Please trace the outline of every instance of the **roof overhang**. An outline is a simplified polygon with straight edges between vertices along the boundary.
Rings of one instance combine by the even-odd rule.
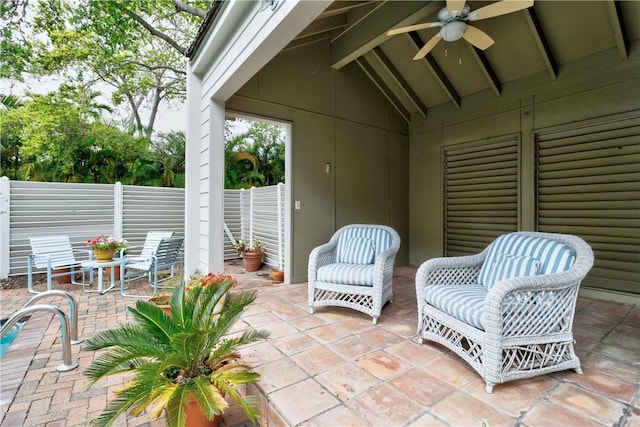
[[[214,99],[226,100],[263,67],[320,14],[332,2],[318,1],[289,0],[276,3],[275,7],[263,7],[263,2],[251,2],[239,0],[215,2],[197,37],[188,52],[191,72],[208,81],[207,94]]]

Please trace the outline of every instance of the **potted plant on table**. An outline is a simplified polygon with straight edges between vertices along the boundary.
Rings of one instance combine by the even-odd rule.
[[[262,259],[264,252],[264,250],[260,241],[255,239],[250,244],[241,239],[236,242],[234,249],[242,256],[244,267],[247,272],[258,271],[262,263]]]
[[[87,244],[92,250],[96,259],[99,261],[112,261],[116,252],[122,253],[127,250],[127,242],[125,239],[121,239],[111,236],[100,235],[95,239],[88,239]]]
[[[150,418],[157,419],[165,409],[169,426],[195,426],[216,425],[220,415],[229,405],[223,396],[228,395],[241,406],[251,420],[256,420],[259,411],[252,396],[241,396],[237,385],[258,381],[259,377],[241,358],[237,350],[239,346],[263,339],[269,335],[267,331],[250,329],[233,335],[228,334],[247,306],[256,299],[256,291],[229,292],[237,282],[232,276],[219,275],[217,280],[190,280],[188,285],[177,287],[171,295],[170,316],[152,302],[139,300],[129,310],[135,321],[100,333],[87,342],[87,350],[109,350],[96,359],[85,373],[92,384],[104,377],[122,373],[132,373],[134,377],[127,387],[117,393],[117,398],[111,402],[97,420],[97,425],[110,425],[125,411],[136,417],[148,406]],[[191,413],[192,409],[201,411],[198,415]],[[221,309],[215,309],[221,303]]]

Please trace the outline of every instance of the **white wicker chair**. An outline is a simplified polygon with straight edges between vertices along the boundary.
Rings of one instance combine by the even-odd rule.
[[[580,362],[574,351],[572,327],[579,285],[593,265],[593,254],[589,245],[580,238],[569,235],[532,232],[518,232],[501,236],[479,254],[468,256],[431,259],[421,265],[416,276],[416,286],[418,309],[418,341],[425,339],[440,343],[455,352],[474,368],[486,382],[486,392],[492,393],[494,385],[514,380],[570,369],[581,373]]]
[[[329,242],[313,249],[309,257],[308,274],[308,285],[310,314],[314,314],[314,308],[322,306],[338,306],[352,308],[372,316],[375,325],[385,302],[393,300],[392,280],[395,258],[400,246],[400,236],[389,226],[365,224],[353,224],[341,228],[333,236]]]

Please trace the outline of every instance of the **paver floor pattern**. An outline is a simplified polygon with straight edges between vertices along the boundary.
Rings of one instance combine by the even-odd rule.
[[[491,426],[640,426],[640,307],[580,297],[574,324],[576,344],[584,375],[566,371],[496,386],[493,395],[484,392],[484,382],[466,363],[443,347],[432,343],[419,344],[415,342],[417,318],[414,279],[416,269],[408,267],[397,268],[394,280],[394,303],[385,306],[376,326],[367,315],[346,308],[330,307],[317,309],[315,316],[308,313],[306,284],[272,285],[263,267],[259,276],[246,274],[235,264],[225,268],[240,279],[240,288],[258,289],[258,298],[241,319],[236,331],[250,326],[270,330],[272,336],[266,341],[242,349],[243,356],[262,376],[257,389],[248,391],[263,397],[261,425],[350,426],[479,426],[485,424]],[[56,427],[89,425],[127,379],[124,375],[101,381],[89,388],[83,372],[95,357],[95,353],[82,350],[82,344],[73,347],[73,357],[79,359],[80,369],[62,373],[55,370],[62,360],[59,323],[48,314],[34,314],[1,362],[2,426],[37,426]],[[126,307],[135,303],[135,298],[124,298],[115,290],[102,295],[82,293],[81,288],[59,284],[56,288],[71,291],[79,301],[79,336],[85,338],[129,320]],[[0,316],[5,319],[31,297],[25,289],[0,290]],[[163,418],[150,423],[144,414],[138,417],[121,416],[116,426],[165,426]],[[233,406],[223,417],[222,426],[247,425],[246,419],[239,408]],[[130,291],[149,291],[147,284],[134,284]]]

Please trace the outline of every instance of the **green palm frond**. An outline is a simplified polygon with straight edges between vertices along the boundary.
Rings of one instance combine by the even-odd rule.
[[[142,300],[137,300],[135,308],[129,307],[128,309],[132,314],[141,327],[145,328],[150,335],[161,342],[169,344],[170,336],[177,331],[174,321],[157,305],[151,302]]]
[[[210,381],[209,378],[203,377],[199,377],[194,380],[192,385],[193,387],[193,396],[209,419],[212,419],[214,415],[218,415],[224,412],[228,407],[228,403],[225,399],[219,388],[215,387]]]
[[[220,345],[211,353],[211,357],[215,359],[219,359],[237,350],[238,347],[252,343],[266,338],[270,335],[268,331],[262,330],[247,330],[234,337],[226,339],[220,343]]]
[[[114,399],[109,402],[106,408],[95,421],[98,426],[109,426],[113,424],[119,416],[133,408],[137,409],[146,407],[152,400],[155,382],[152,378],[154,379],[158,377],[158,372],[150,369],[147,369],[140,372],[136,378],[124,389],[119,391]],[[155,395],[161,390],[155,387]]]
[[[185,385],[178,386],[170,397],[166,407],[167,419],[170,426],[183,427],[185,424],[186,416],[184,408],[189,402],[190,394]]]
[[[179,324],[184,324],[186,319],[185,307],[184,300],[184,288],[179,286],[179,290],[174,291],[171,298],[170,302],[171,316],[174,321]]]

